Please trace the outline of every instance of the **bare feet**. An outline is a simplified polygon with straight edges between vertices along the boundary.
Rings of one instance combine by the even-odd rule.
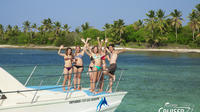
[[[97,94],[101,92],[98,91],[94,91],[93,94]]]
[[[80,86],[78,89],[79,90],[81,90]]]
[[[103,92],[103,90],[101,89],[99,89],[99,92]]]
[[[94,92],[94,90],[90,89],[90,92]]]
[[[63,91],[66,91],[65,87],[63,87]]]
[[[67,90],[70,90],[71,87],[69,86],[68,85]]]
[[[108,90],[110,91],[107,91],[107,93],[112,93],[112,90]]]

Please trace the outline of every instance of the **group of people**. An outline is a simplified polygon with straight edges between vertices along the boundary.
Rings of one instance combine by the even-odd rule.
[[[72,53],[72,49],[68,47],[65,53],[61,53],[61,51],[64,47],[65,46],[61,45],[58,51],[58,53],[59,55],[64,57],[64,59],[65,63],[63,72],[64,76],[63,85],[63,91],[66,91],[65,86],[68,79],[68,89],[70,88],[71,80],[71,75],[73,71],[74,77],[74,90],[81,90],[81,84],[80,86],[81,78],[81,74],[83,71],[83,57],[85,53],[89,56],[91,61],[89,67],[88,72],[90,76],[90,91],[94,93],[96,93],[95,88],[96,82],[99,81],[99,91],[97,92],[101,92],[103,91],[104,81],[104,75],[108,75],[109,77],[109,89],[107,92],[111,93],[112,91],[112,85],[114,80],[115,82],[115,73],[117,66],[116,62],[118,57],[118,54],[124,51],[125,50],[115,50],[113,44],[110,44],[107,48],[107,45],[108,39],[102,40],[100,42],[99,37],[97,37],[98,45],[99,46],[93,46],[92,48],[90,47],[88,42],[90,39],[91,38],[87,38],[86,40],[82,38],[81,40],[84,44],[84,46],[82,50],[80,46],[76,46],[75,49],[75,53]],[[106,65],[106,59],[109,61],[110,65],[108,68]],[[104,43],[104,49],[102,46]]]

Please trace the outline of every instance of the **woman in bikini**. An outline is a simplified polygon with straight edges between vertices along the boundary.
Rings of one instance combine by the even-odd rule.
[[[95,85],[98,77],[100,73],[101,68],[102,70],[101,63],[102,65],[101,60],[101,55],[99,51],[98,46],[94,46],[93,49],[93,53],[91,50],[89,46],[87,46],[87,43],[85,43],[87,47],[87,48],[89,51],[89,52],[85,49],[84,49],[87,54],[91,57],[93,57],[94,61],[94,64],[92,69],[93,71],[92,81],[91,90],[89,91],[94,92],[95,92]]]
[[[59,55],[64,57],[65,64],[64,67],[64,73],[63,71],[64,75],[63,86],[63,91],[66,91],[65,87],[67,79],[68,81],[68,91],[70,88],[71,79],[72,69],[72,58],[73,60],[72,49],[71,48],[67,48],[66,51],[65,55],[64,53],[61,53],[61,51],[64,47],[65,46],[61,45],[58,51],[58,53]]]
[[[94,60],[92,56],[90,56],[90,62],[88,70],[90,78],[90,90],[91,90],[93,78],[93,69],[95,61]],[[90,50],[93,52],[93,49]]]
[[[101,55],[102,65],[102,75],[99,76],[100,80],[100,87],[99,92],[102,92],[103,91],[104,81],[104,75],[107,74],[106,70],[107,72],[106,59],[109,61],[110,59],[108,55],[107,54],[106,48],[106,44],[104,44],[104,50],[101,49],[102,46],[104,42],[102,39],[100,43],[99,41],[99,46],[101,50],[100,49],[101,53],[102,57]]]
[[[94,60],[92,56],[90,56],[90,62],[88,70],[89,75],[90,79],[90,89],[91,91],[92,86],[93,82],[92,84],[93,78],[93,74],[92,70],[93,72]],[[88,40],[90,40],[90,38],[86,38],[88,39],[86,40],[82,38],[82,40],[81,38],[82,42],[86,45],[84,46],[89,46]],[[93,52],[93,49],[90,50]],[[86,47],[83,48],[86,49]],[[87,55],[87,52],[86,53]],[[89,55],[89,54],[88,53],[88,55]]]
[[[79,90],[81,89],[80,85],[81,79],[81,73],[83,70],[83,62],[82,58],[84,54],[84,53],[83,49],[81,52],[81,47],[80,46],[76,46],[74,56],[75,65],[73,66],[74,74],[74,90],[76,90],[76,87],[78,87],[78,91]],[[76,86],[77,84],[78,86]]]

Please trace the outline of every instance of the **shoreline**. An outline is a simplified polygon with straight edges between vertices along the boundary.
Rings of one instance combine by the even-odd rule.
[[[161,48],[163,49],[155,48],[156,49],[152,48],[128,48],[116,47],[116,49],[124,49],[128,51],[151,51],[155,52],[153,51],[160,52],[173,52],[188,53],[200,53],[200,49],[184,49],[176,48],[172,49],[166,48],[167,49]],[[39,46],[33,45],[25,46],[9,45],[0,45],[0,48],[17,48],[32,49],[59,49],[59,47],[53,46]],[[76,48],[74,47],[76,46],[71,46],[72,49]]]

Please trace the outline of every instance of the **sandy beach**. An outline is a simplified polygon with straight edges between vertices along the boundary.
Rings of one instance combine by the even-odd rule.
[[[145,49],[139,48],[128,48],[116,47],[116,49],[124,49],[128,51],[153,51],[168,52],[177,52],[188,53],[186,52],[190,53],[188,52],[200,53],[200,49],[175,49],[177,48],[171,49],[162,49],[154,48],[156,49],[148,48],[149,49],[143,48]],[[52,46],[39,46],[33,45],[25,46],[9,45],[0,45],[0,48],[20,48],[35,49],[57,49],[60,47]],[[74,46],[70,47],[74,49],[75,48]]]

